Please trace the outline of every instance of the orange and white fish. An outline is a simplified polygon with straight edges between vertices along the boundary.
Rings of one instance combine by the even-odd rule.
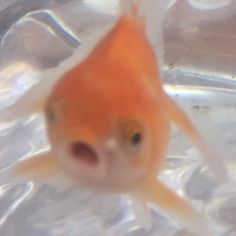
[[[166,157],[170,135],[170,125],[173,121],[189,136],[203,154],[209,165],[218,176],[226,177],[224,166],[216,154],[206,147],[201,137],[186,115],[163,90],[159,70],[157,66],[157,59],[146,35],[145,26],[145,20],[139,16],[137,8],[136,9],[124,14],[119,18],[114,27],[98,44],[84,61],[64,74],[54,87],[43,108],[46,117],[47,131],[51,147],[50,152],[19,163],[11,173],[15,176],[22,176],[34,179],[52,178],[61,174],[65,173],[80,185],[93,189],[111,192],[129,193],[138,197],[145,201],[153,203],[175,217],[196,233],[207,235],[208,231],[202,219],[194,210],[189,203],[169,189],[157,179]]]

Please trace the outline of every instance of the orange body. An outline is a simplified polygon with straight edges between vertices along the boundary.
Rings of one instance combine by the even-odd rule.
[[[122,153],[117,156],[113,153],[114,164],[111,157],[104,158],[108,169],[104,170],[104,178],[100,179],[94,174],[97,170],[95,165],[90,177],[84,165],[82,170],[70,174],[77,177],[80,182],[106,188],[129,189],[147,177],[155,177],[162,164],[166,153],[169,137],[169,119],[163,107],[163,93],[159,76],[156,60],[151,47],[145,35],[144,30],[139,23],[134,21],[132,17],[126,16],[119,20],[114,28],[94,50],[86,60],[64,75],[55,87],[48,102],[47,109],[54,112],[56,117],[54,122],[49,122],[48,128],[50,140],[55,153],[65,140],[69,143],[73,141],[87,143],[93,150],[97,149],[97,153],[106,152],[104,145],[110,139],[117,141],[117,147]],[[127,126],[132,126],[132,122],[137,123],[141,126],[143,143],[140,150],[130,152],[125,149],[125,141],[126,137],[122,137],[122,129],[126,129],[125,124],[130,122]],[[124,163],[119,163],[119,155],[126,156]],[[64,169],[66,164],[64,158],[61,163]],[[136,174],[132,174],[132,169]],[[85,176],[81,175],[85,171]]]

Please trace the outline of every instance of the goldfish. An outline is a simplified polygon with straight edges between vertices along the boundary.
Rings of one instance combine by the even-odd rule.
[[[51,149],[47,152],[22,161],[15,166],[11,172],[11,176],[22,176],[26,178],[43,180],[66,175],[81,186],[99,191],[122,193],[127,193],[144,201],[153,203],[181,222],[192,231],[200,235],[208,235],[209,231],[205,222],[198,212],[189,203],[166,186],[157,177],[164,165],[170,139],[170,124],[175,123],[188,136],[202,153],[206,161],[219,178],[226,178],[227,174],[222,161],[215,153],[206,146],[201,136],[186,114],[164,91],[157,57],[146,34],[145,17],[139,13],[138,6],[134,4],[130,10],[121,15],[113,27],[100,41],[83,61],[79,63],[60,77],[46,99],[34,103],[35,110],[42,109],[45,116],[47,133]]]

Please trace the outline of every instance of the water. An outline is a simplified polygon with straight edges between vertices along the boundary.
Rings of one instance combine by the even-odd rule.
[[[192,8],[186,1],[172,1],[172,7],[168,12],[165,26],[166,48],[167,52],[165,58],[166,63],[163,67],[163,74],[166,91],[185,109],[207,139],[214,140],[215,146],[223,154],[230,173],[231,183],[221,186],[205,165],[201,156],[192,144],[177,128],[173,127],[171,143],[166,165],[160,177],[165,183],[190,201],[200,212],[206,216],[212,228],[217,236],[231,236],[236,235],[236,203],[235,199],[236,193],[234,180],[236,167],[235,157],[236,153],[236,83],[233,79],[235,75],[233,66],[222,66],[222,62],[228,61],[228,55],[234,48],[226,55],[217,47],[218,53],[214,58],[215,64],[211,62],[215,51],[214,44],[203,52],[199,49],[205,46],[200,40],[190,41],[196,50],[192,49],[186,54],[185,45],[180,45],[178,34],[182,37],[197,35],[199,40],[199,28],[206,36],[207,28],[211,28],[204,14]],[[76,236],[80,235],[93,236],[164,236],[182,236],[190,234],[181,228],[164,213],[153,207],[145,208],[138,202],[125,196],[107,194],[100,194],[80,188],[75,189],[68,186],[54,186],[37,183],[28,182],[20,184],[9,184],[0,186],[0,235],[13,236],[17,235],[32,236],[42,235],[49,236]],[[72,55],[75,49],[79,48],[95,30],[105,27],[114,21],[117,10],[116,3],[108,4],[104,1],[63,1],[32,1],[20,0],[18,1],[0,1],[0,37],[1,41],[0,50],[0,109],[5,110],[20,98],[31,88],[43,84],[50,84],[49,77],[45,76],[45,71],[55,68],[60,69],[59,63]],[[20,159],[30,156],[48,148],[44,122],[41,114],[33,114],[13,121],[0,124],[0,166],[1,170]],[[176,12],[182,9],[186,13],[190,8],[196,15],[192,14],[192,18],[187,22],[180,21]],[[217,15],[221,20],[226,11],[223,7],[222,12],[217,8]],[[199,27],[198,14],[202,14],[201,22],[205,22],[204,27]],[[223,44],[232,39],[225,32]],[[168,35],[175,35],[177,40],[173,41]],[[198,59],[204,53],[204,63]],[[173,21],[182,23],[173,26]]]

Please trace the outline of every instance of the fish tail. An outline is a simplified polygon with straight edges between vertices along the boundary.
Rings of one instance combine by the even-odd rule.
[[[171,216],[181,223],[184,227],[193,233],[198,234],[196,235],[203,236],[210,235],[210,231],[203,216],[198,213],[189,203],[180,197],[172,191],[159,181],[155,179],[146,182],[146,184],[139,190],[141,193],[141,198],[149,202],[154,204],[161,209],[166,212]]]

